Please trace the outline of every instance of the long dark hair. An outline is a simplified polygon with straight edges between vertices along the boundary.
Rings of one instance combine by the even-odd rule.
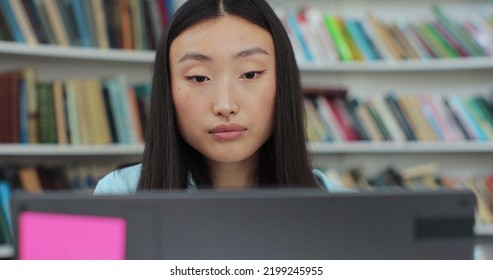
[[[301,90],[300,75],[289,38],[282,24],[270,6],[263,0],[189,0],[178,9],[159,42],[157,47],[152,84],[151,104],[146,129],[146,140],[138,190],[169,189],[183,189],[187,187],[191,175],[198,188],[212,187],[212,181],[210,171],[203,156],[184,141],[178,131],[172,99],[169,63],[169,48],[174,39],[186,29],[197,23],[229,14],[241,17],[267,30],[273,38],[276,57],[276,93],[273,135],[260,149],[259,165],[256,173],[258,186],[315,186],[316,184],[309,161],[306,146],[305,118]]]

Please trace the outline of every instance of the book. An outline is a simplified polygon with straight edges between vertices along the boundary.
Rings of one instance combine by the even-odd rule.
[[[56,130],[54,110],[54,103],[52,89],[52,82],[39,82],[36,84],[38,95],[39,121],[39,137],[40,143],[48,143],[53,144],[57,142],[56,135]]]
[[[130,12],[130,5],[129,0],[118,0],[118,7],[120,15],[121,23],[122,41],[122,45],[123,49],[133,49],[133,37],[134,35],[132,31],[132,20]]]
[[[81,144],[94,144],[94,135],[95,131],[92,127],[93,122],[91,121],[92,113],[90,108],[89,98],[89,94],[84,80],[75,80],[74,83],[75,94],[75,98],[77,106],[77,111],[78,128],[79,126]]]
[[[108,36],[109,46],[111,48],[122,48],[123,44],[122,32],[121,25],[121,18],[120,11],[118,5],[118,1],[108,0],[103,0],[103,5],[105,14],[106,22],[106,26]]]
[[[92,13],[94,16],[94,24],[96,32],[97,46],[102,49],[107,49],[110,47],[109,38],[107,27],[107,21],[105,12],[103,4],[103,0],[91,0]]]
[[[10,185],[8,181],[0,176],[0,207],[5,215],[6,220],[8,227],[12,232],[13,229],[10,207],[10,201],[12,194],[12,190]]]
[[[327,127],[331,131],[332,141],[337,142],[341,142],[345,140],[343,134],[342,129],[337,121],[335,116],[331,108],[326,96],[322,95],[316,95],[315,100],[315,106],[322,120]]]
[[[302,61],[310,63],[315,61],[314,55],[310,46],[306,39],[302,29],[299,24],[298,16],[294,10],[289,7],[285,10],[286,16],[286,21],[288,26],[291,31],[293,37],[291,38],[297,41],[297,44],[300,48],[302,58],[303,57]]]
[[[382,95],[373,95],[368,98],[368,104],[381,116],[381,120],[384,124],[388,131],[389,136],[392,141],[401,142],[406,140],[406,136],[390,110],[387,104],[386,104]]]
[[[21,2],[17,0],[9,0],[9,1],[12,11],[22,33],[26,43],[31,45],[35,45],[38,43],[38,39],[36,36],[25,9],[24,8]]]
[[[365,131],[368,138],[368,140],[375,141],[382,141],[385,139],[383,135],[379,129],[377,124],[376,124],[375,120],[371,114],[369,109],[366,103],[360,101],[358,105],[355,109],[355,113],[361,123],[363,128]]]
[[[13,10],[12,9],[10,1],[6,0],[2,0],[1,2],[0,0],[0,11],[2,11],[8,28],[11,35],[14,40],[15,41],[23,43],[27,42],[26,41],[24,35],[20,26],[17,19],[16,18]]]
[[[344,137],[345,141],[355,141],[359,140],[357,132],[356,132],[352,121],[348,114],[343,102],[341,98],[333,98],[328,95],[327,100],[339,126],[342,130]]]
[[[399,124],[401,128],[406,136],[407,140],[412,141],[418,140],[417,139],[417,137],[409,121],[401,108],[401,106],[395,94],[391,93],[390,93],[385,96],[385,101],[396,120]]]
[[[67,116],[67,123],[68,139],[71,144],[81,144],[82,142],[80,133],[79,120],[79,115],[78,110],[80,109],[77,104],[77,94],[78,90],[76,88],[78,83],[74,80],[64,80],[65,96],[65,104]]]
[[[61,81],[54,81],[52,86],[53,88],[52,92],[53,96],[54,108],[55,121],[56,131],[56,139],[58,144],[69,144],[68,137],[66,121],[67,119],[64,103],[65,103],[63,91],[63,86]]]
[[[445,139],[450,139],[450,141],[463,140],[465,139],[465,136],[460,128],[456,123],[453,117],[445,106],[442,96],[436,95],[432,95],[428,97],[428,99],[430,104],[436,116],[439,123],[443,129],[444,133]],[[424,96],[425,99],[428,96]]]
[[[28,137],[27,142],[31,144],[39,143],[39,124],[38,126],[39,119],[38,108],[36,82],[37,84],[37,71],[33,68],[25,68],[21,70],[23,80],[25,85],[26,97],[27,121],[27,133]]]
[[[76,17],[74,13],[74,9],[72,7],[71,0],[55,0],[60,16],[60,17],[63,22],[67,37],[69,40],[69,45],[74,46],[82,46],[81,35],[77,26]]]
[[[145,31],[143,29],[142,9],[142,5],[140,0],[129,0],[129,16],[131,20],[132,36],[133,41],[132,44],[135,50],[145,50],[146,48],[144,45],[145,40],[142,35],[145,35]]]
[[[92,38],[90,32],[91,29],[90,22],[86,13],[83,2],[90,3],[89,1],[85,0],[86,1],[80,0],[70,0],[69,7],[74,16],[75,20],[75,26],[80,37],[80,45],[84,47],[92,47],[93,45]]]
[[[355,19],[347,18],[345,21],[347,29],[350,35],[354,40],[358,48],[361,52],[366,60],[375,60],[379,57],[374,53],[374,48],[368,39],[368,36],[364,32],[364,31],[361,27],[361,23]]]
[[[409,23],[406,22],[402,20],[397,20],[396,23],[397,27],[402,35],[416,53],[418,58],[424,60],[428,59],[432,56],[427,48],[422,44],[421,40],[417,37],[416,33],[412,31],[409,27]]]
[[[85,1],[81,1],[83,14],[85,16],[84,20],[85,20],[87,26],[86,27],[91,44],[89,45],[93,47],[98,47],[98,42],[96,26],[96,20],[95,16],[93,12],[93,8],[92,6],[93,4],[91,0],[83,0]]]
[[[0,40],[7,41],[12,41],[14,40],[8,25],[6,18],[7,17],[3,15],[3,12],[1,8],[0,11]]]
[[[473,131],[466,125],[465,121],[455,106],[452,106],[449,101],[447,97],[442,97],[443,99],[443,103],[448,115],[453,121],[455,125],[461,132],[464,136],[464,138],[468,140],[472,140],[476,138]]]
[[[89,112],[90,112],[89,117],[90,126],[93,138],[92,142],[96,144],[107,144],[111,143],[111,137],[110,132],[109,123],[107,119],[106,109],[104,103],[104,99],[102,89],[102,82],[98,79],[90,79],[84,81],[86,90],[85,94]]]
[[[487,141],[488,138],[481,127],[475,121],[472,115],[467,109],[464,99],[457,95],[452,95],[448,97],[451,107],[455,109],[461,119],[462,119],[463,123],[473,135],[475,140],[483,141]]]
[[[416,120],[416,124],[419,128],[419,129],[423,131],[424,135],[426,141],[436,141],[437,139],[437,134],[436,136],[434,129],[431,127],[430,120],[433,122],[436,120],[426,118],[424,114],[423,115],[422,105],[418,96],[414,95],[408,95],[407,100],[410,104],[411,109],[413,113],[414,119]]]
[[[46,43],[49,44],[57,44],[57,42],[55,36],[54,31],[51,26],[51,24],[48,18],[48,15],[44,6],[43,0],[28,0],[33,12],[34,16],[37,20],[37,24],[38,24],[45,35]]]
[[[367,17],[369,25],[371,25],[373,30],[375,31],[376,40],[381,40],[388,50],[389,54],[395,59],[402,59],[406,57],[400,49],[399,49],[388,30],[387,25],[383,22],[379,20],[372,14],[368,14]]]
[[[394,40],[396,45],[401,51],[406,59],[419,59],[420,57],[417,52],[408,40],[406,36],[402,33],[400,28],[398,27],[396,22],[390,22],[388,25],[388,30],[390,34]]]
[[[311,7],[306,7],[303,10],[308,27],[312,30],[312,32],[317,39],[319,43],[320,50],[322,55],[322,61],[338,61],[338,56],[337,51],[333,41],[331,38],[328,30],[324,23],[324,16],[319,8],[309,6]]]
[[[323,63],[326,58],[321,47],[322,43],[316,33],[319,30],[314,29],[314,27],[308,23],[305,13],[302,11],[295,14],[298,26],[311,53],[312,57],[310,63],[319,64]]]
[[[368,109],[368,111],[372,119],[373,119],[378,130],[383,137],[383,140],[390,141],[394,140],[393,139],[386,125],[382,119],[381,115],[377,110],[373,103],[369,100],[365,101],[365,105]]]
[[[28,126],[29,120],[28,105],[28,101],[27,85],[25,80],[21,73],[19,73],[18,98],[17,102],[18,110],[17,115],[18,113],[18,126],[17,130],[18,136],[17,143],[24,144],[29,144],[29,133]]]
[[[462,46],[464,46],[471,55],[472,56],[484,56],[484,52],[472,39],[467,33],[460,25],[449,18],[443,11],[440,5],[436,4],[432,4],[432,12],[436,17],[450,33],[460,41]]]
[[[452,140],[450,132],[446,130],[447,128],[441,119],[440,120],[441,116],[438,116],[437,111],[433,107],[430,101],[429,96],[421,96],[417,98],[419,98],[419,102],[421,105],[421,110],[424,116],[430,125],[432,129],[438,140],[443,141],[448,141]]]
[[[128,92],[128,101],[130,109],[132,125],[132,128],[135,134],[135,139],[136,143],[144,143],[144,139],[143,135],[142,124],[140,117],[137,98],[134,87],[130,87],[127,92]],[[107,131],[109,131],[109,128],[107,128]]]
[[[356,114],[357,109],[360,105],[360,103],[358,99],[354,98],[346,98],[342,100],[342,101],[347,111],[348,115],[351,119],[351,121],[356,132],[358,136],[358,140],[366,141],[370,139],[368,135],[368,131],[366,129],[357,113]]]
[[[489,140],[493,140],[493,124],[489,122],[489,121],[486,115],[484,114],[482,109],[476,101],[475,99],[468,97],[464,97],[463,100],[465,107],[465,108],[469,113],[471,116],[473,120],[477,125],[484,133],[487,139]]]
[[[32,193],[38,193],[43,191],[42,185],[36,167],[28,166],[30,167],[20,167],[18,170],[18,175],[22,188],[26,191]]]
[[[45,0],[42,2],[47,15],[50,26],[53,31],[55,39],[57,44],[61,46],[66,47],[70,45],[68,34],[61,16],[60,11],[56,2],[56,0]]]
[[[345,61],[353,61],[353,56],[351,50],[343,34],[338,16],[328,15],[324,15],[324,22],[335,45],[339,55],[340,60]]]
[[[471,55],[461,44],[456,37],[447,30],[441,22],[437,21],[436,21],[432,23],[435,28],[443,37],[446,41],[450,43],[450,44],[461,57],[466,57]]]

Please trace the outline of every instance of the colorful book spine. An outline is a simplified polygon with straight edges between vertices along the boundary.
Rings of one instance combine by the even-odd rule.
[[[0,5],[2,12],[2,16],[5,17],[8,27],[15,41],[23,43],[26,42],[25,39],[18,22],[14,15],[14,13],[10,4],[8,0],[0,0]]]
[[[324,21],[328,29],[332,39],[334,42],[338,52],[339,56],[342,61],[352,61],[353,59],[352,53],[350,48],[348,44],[345,39],[340,26],[339,21],[337,16],[327,15],[324,17]]]

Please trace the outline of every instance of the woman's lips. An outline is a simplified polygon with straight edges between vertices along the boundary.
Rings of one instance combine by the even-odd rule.
[[[236,124],[223,124],[215,127],[211,130],[210,129],[209,133],[220,139],[225,140],[233,140],[238,138],[245,133],[247,129],[244,127],[240,125]]]

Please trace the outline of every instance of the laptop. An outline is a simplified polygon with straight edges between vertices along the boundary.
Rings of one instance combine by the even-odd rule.
[[[18,259],[93,259],[120,258],[125,259],[226,260],[277,260],[298,259],[302,260],[361,259],[473,259],[473,239],[474,213],[476,203],[474,193],[467,191],[391,191],[381,192],[371,191],[348,193],[329,193],[316,189],[260,189],[244,191],[149,192],[131,195],[99,196],[61,192],[39,194],[15,193],[11,203]]]

